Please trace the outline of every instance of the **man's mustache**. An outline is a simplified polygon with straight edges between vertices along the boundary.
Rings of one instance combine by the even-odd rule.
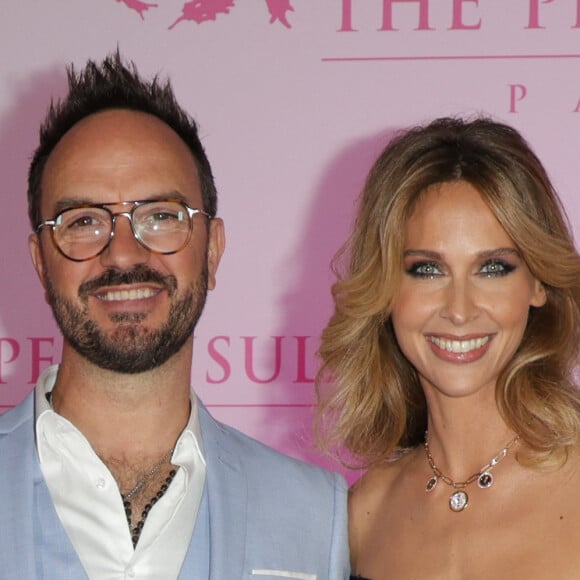
[[[89,294],[99,290],[101,288],[110,286],[127,285],[142,283],[152,283],[160,285],[166,289],[170,296],[174,293],[177,287],[177,281],[174,275],[164,275],[155,270],[143,265],[138,265],[131,269],[124,271],[113,269],[109,269],[97,277],[82,284],[79,288],[79,294],[81,298],[85,299]]]

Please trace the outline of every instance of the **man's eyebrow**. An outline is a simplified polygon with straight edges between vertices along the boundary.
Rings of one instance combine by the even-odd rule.
[[[56,202],[54,209],[54,213],[56,214],[73,207],[93,204],[95,202],[87,198],[80,198],[66,197],[68,198],[63,198]]]
[[[113,205],[120,202],[115,201],[107,202],[98,202],[88,197],[65,197],[56,202],[54,210],[54,214],[57,214],[68,209],[77,207],[97,205]],[[153,201],[165,199],[174,199],[187,204],[188,202],[183,194],[176,190],[173,190],[168,192],[156,193],[141,197],[136,201]]]

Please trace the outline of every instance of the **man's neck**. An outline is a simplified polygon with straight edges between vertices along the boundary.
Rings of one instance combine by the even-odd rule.
[[[65,345],[62,361],[53,394],[52,401],[55,411],[73,423],[85,436],[99,455],[131,463],[151,457],[157,457],[171,448],[188,421],[190,410],[190,391],[191,349],[184,348],[162,366],[144,373],[134,374],[115,373],[95,366]]]

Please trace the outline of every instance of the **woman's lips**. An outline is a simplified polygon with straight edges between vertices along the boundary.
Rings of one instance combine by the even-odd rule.
[[[444,360],[454,362],[472,362],[477,360],[484,356],[488,349],[494,335],[490,334],[476,337],[464,338],[455,338],[433,335],[426,336],[428,342],[435,355]]]

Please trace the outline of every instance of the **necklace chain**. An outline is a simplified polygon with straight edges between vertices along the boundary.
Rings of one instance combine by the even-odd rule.
[[[121,495],[134,549],[138,542],[146,520],[152,508],[166,492],[177,472],[176,469],[172,469],[157,493],[155,494],[143,508],[140,520],[133,526],[133,507],[131,503],[132,496],[137,493],[156,472],[158,472],[168,459],[172,456],[174,450],[174,446],[144,475],[128,493]]]
[[[489,489],[493,484],[494,479],[491,472],[495,466],[501,462],[506,456],[513,445],[519,440],[519,436],[515,436],[506,446],[493,456],[491,460],[478,471],[469,476],[465,481],[455,481],[448,476],[441,472],[435,463],[429,447],[428,438],[428,431],[425,432],[424,447],[428,462],[433,474],[428,480],[425,488],[427,492],[431,492],[436,486],[439,480],[456,490],[449,498],[449,506],[452,511],[457,512],[462,511],[467,507],[469,498],[467,494],[464,490],[467,486],[476,481],[481,489]]]
[[[172,455],[174,451],[174,447],[172,447],[144,476],[140,479],[130,491],[122,495],[125,500],[130,500],[147,482],[163,465]]]

